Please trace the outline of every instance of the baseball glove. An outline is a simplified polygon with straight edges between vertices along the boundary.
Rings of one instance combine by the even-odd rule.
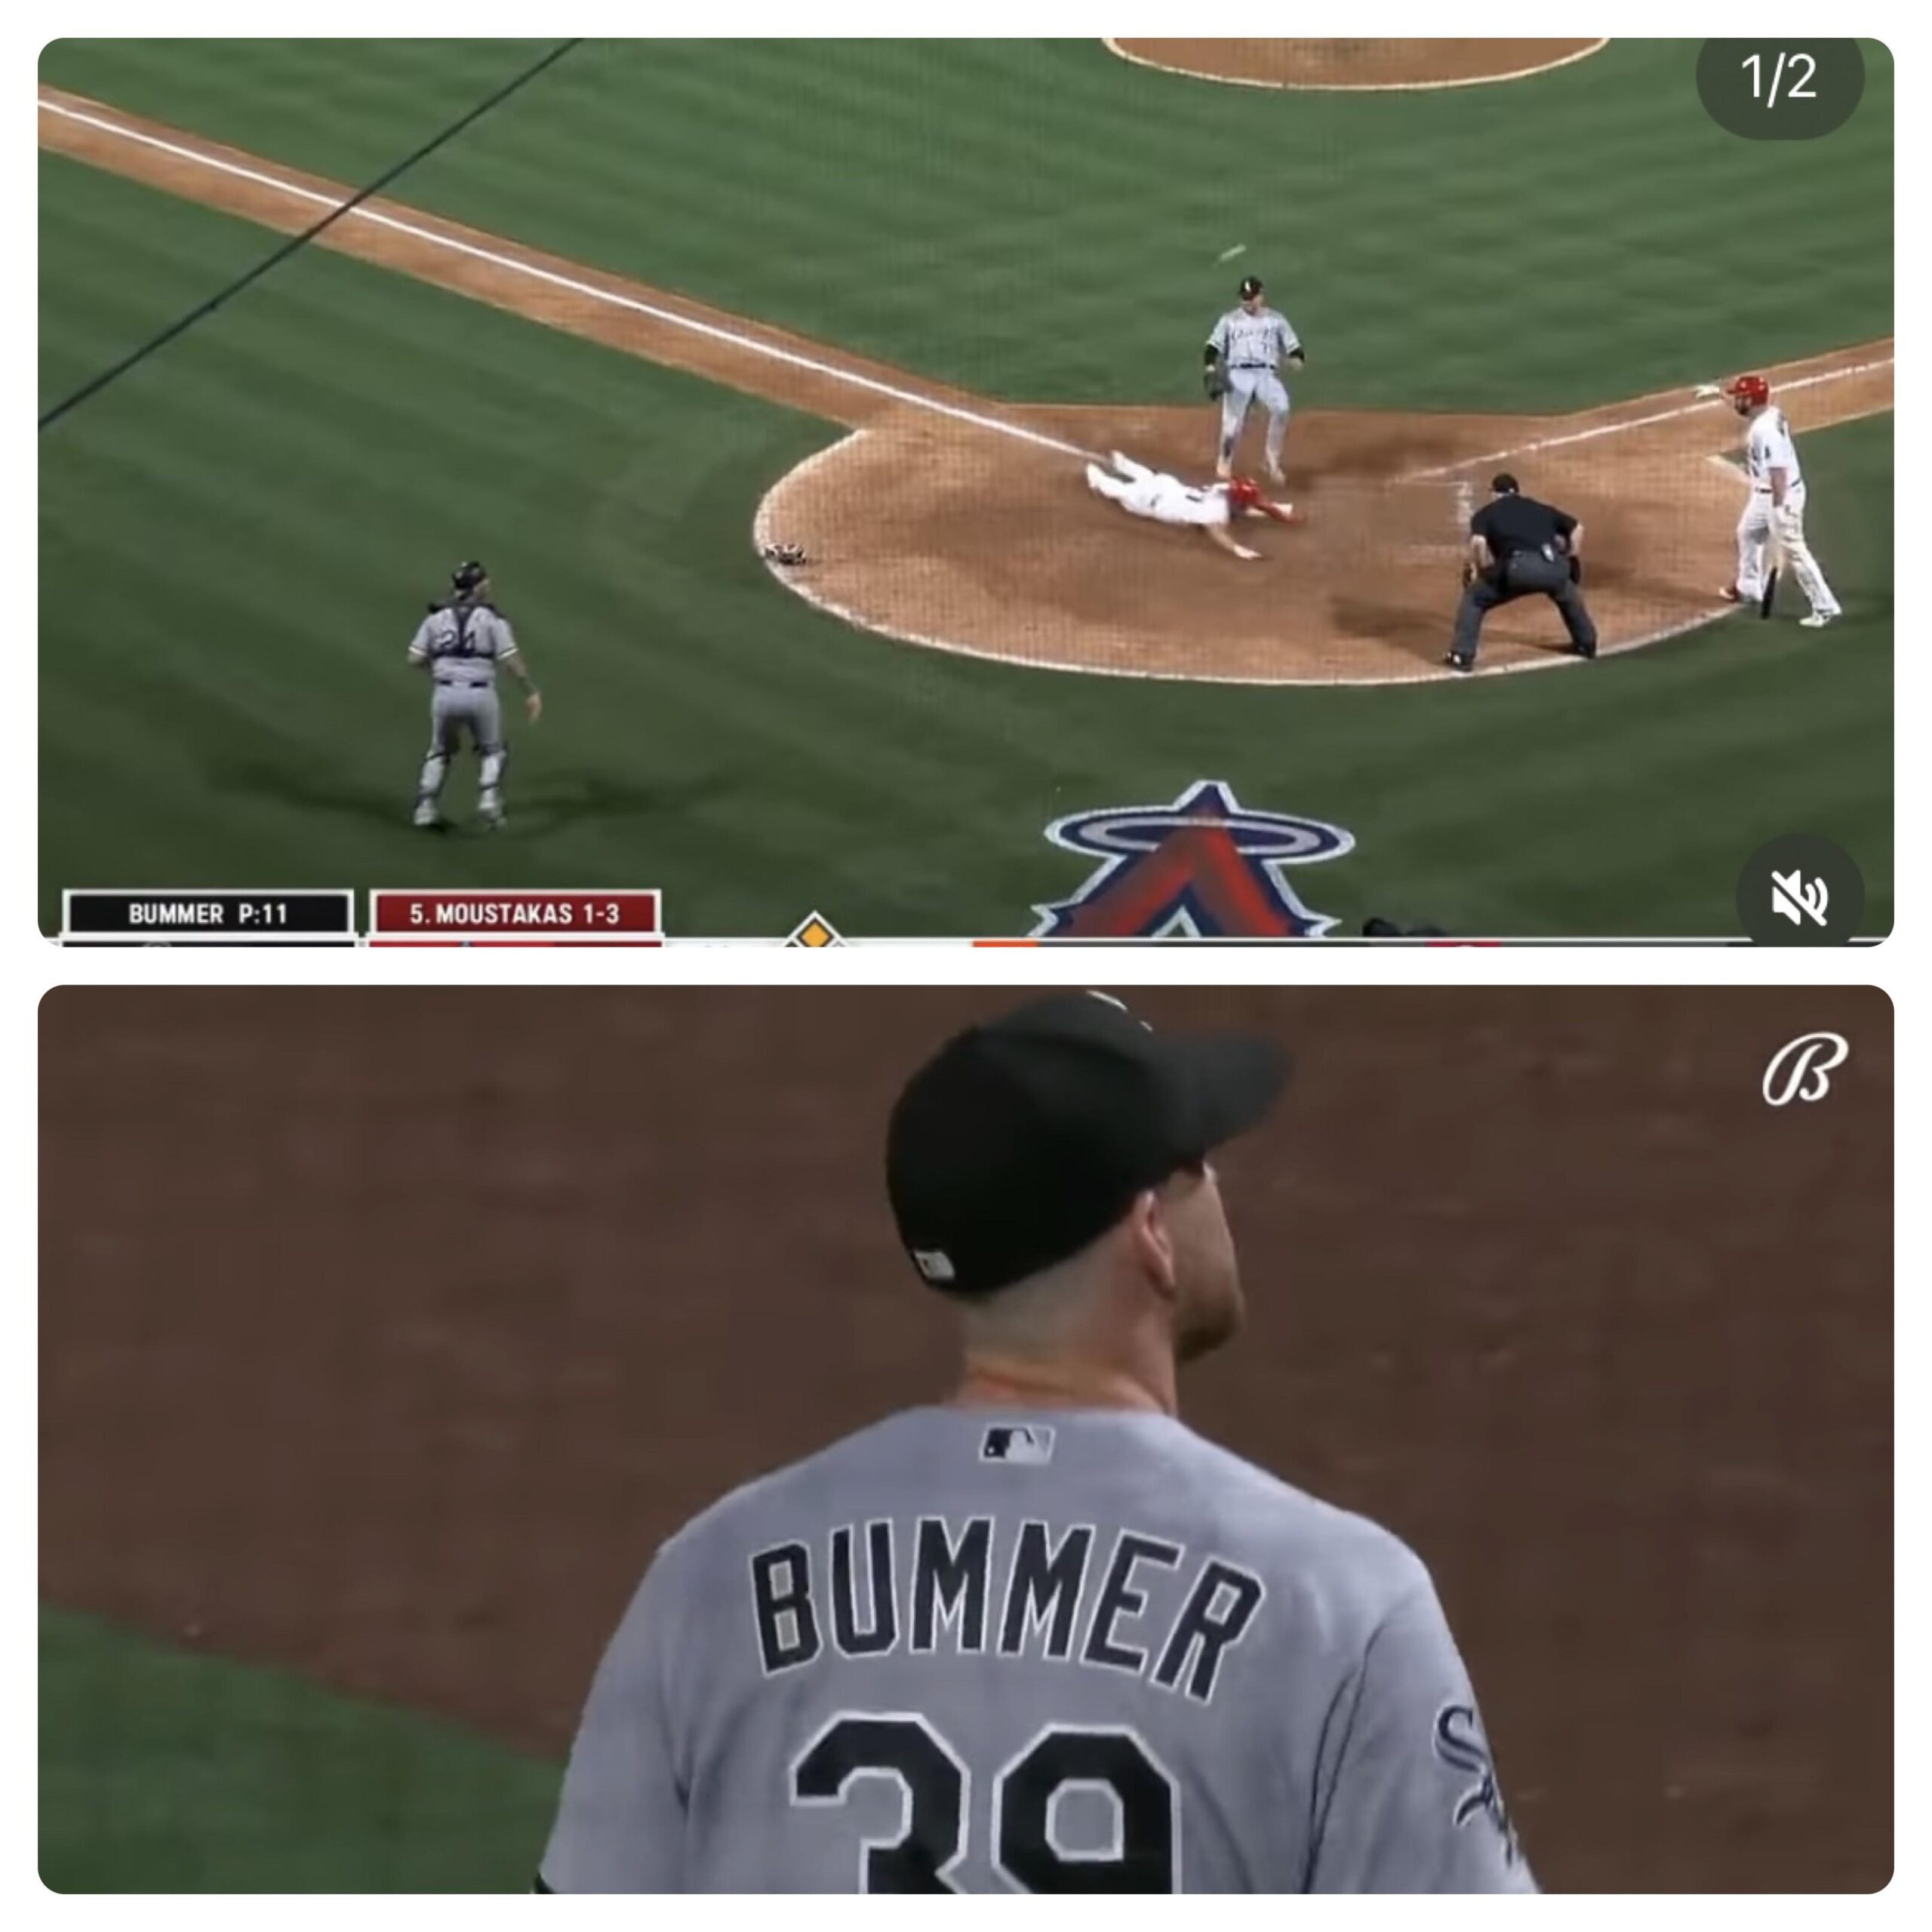
[[[1211,401],[1217,401],[1227,394],[1229,387],[1224,364],[1217,359],[1204,370],[1204,386],[1208,398]]]
[[[762,558],[769,562],[784,567],[797,567],[804,565],[809,560],[802,546],[790,543],[777,543],[766,545],[761,552]]]

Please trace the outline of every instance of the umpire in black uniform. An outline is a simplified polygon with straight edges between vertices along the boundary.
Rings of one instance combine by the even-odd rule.
[[[1583,526],[1561,510],[1523,496],[1514,475],[1503,472],[1491,480],[1492,499],[1470,519],[1469,558],[1464,565],[1464,589],[1447,663],[1458,672],[1473,670],[1483,620],[1489,611],[1523,595],[1542,593],[1554,601],[1567,627],[1571,654],[1592,660],[1597,654],[1597,633],[1580,592]]]

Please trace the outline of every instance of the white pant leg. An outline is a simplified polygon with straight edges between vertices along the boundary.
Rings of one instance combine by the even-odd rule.
[[[1761,597],[1764,586],[1767,548],[1771,536],[1770,499],[1768,491],[1752,491],[1737,528],[1738,560],[1735,583],[1741,598],[1749,602]]]
[[[1149,481],[1157,473],[1146,466],[1138,463],[1121,452],[1114,451],[1110,457],[1113,469],[1121,475],[1136,482]]]
[[[1161,485],[1171,480],[1155,472],[1144,470],[1132,481],[1118,478],[1090,463],[1086,469],[1089,486],[1098,494],[1117,503],[1130,514],[1143,517],[1156,517]]]
[[[1774,530],[1785,563],[1797,580],[1814,614],[1838,616],[1841,608],[1810,549],[1803,527],[1807,491],[1801,481],[1787,492],[1786,509],[1781,518],[1774,511]]]

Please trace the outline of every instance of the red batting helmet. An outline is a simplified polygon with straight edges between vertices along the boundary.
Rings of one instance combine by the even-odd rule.
[[[1235,477],[1228,485],[1228,494],[1232,504],[1241,508],[1251,507],[1262,501],[1262,492],[1253,480],[1243,477]]]
[[[1737,377],[1727,387],[1725,393],[1734,401],[1743,402],[1752,408],[1762,407],[1768,403],[1770,392],[1767,380],[1760,374],[1749,374]]]

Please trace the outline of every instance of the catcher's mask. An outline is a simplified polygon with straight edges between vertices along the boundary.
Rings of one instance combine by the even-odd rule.
[[[453,588],[460,596],[469,595],[487,582],[488,574],[484,565],[477,561],[468,561],[460,565],[451,574],[451,580]]]

